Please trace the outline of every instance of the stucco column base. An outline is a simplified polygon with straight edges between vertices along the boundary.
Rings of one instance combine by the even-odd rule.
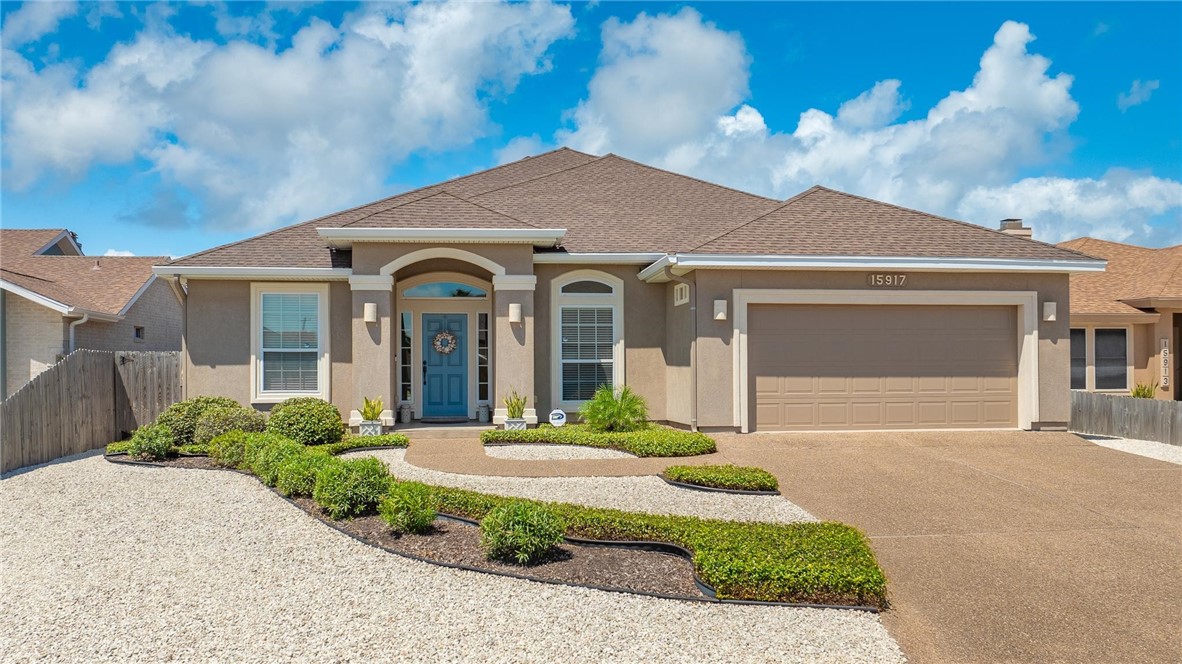
[[[508,418],[507,408],[496,408],[492,420],[494,425],[503,425]],[[535,408],[525,408],[523,416],[527,424],[538,424],[538,416]]]
[[[396,423],[393,411],[389,409],[381,411],[380,419],[382,426],[392,426]],[[348,424],[351,427],[358,427],[364,421],[358,410],[350,410]]]

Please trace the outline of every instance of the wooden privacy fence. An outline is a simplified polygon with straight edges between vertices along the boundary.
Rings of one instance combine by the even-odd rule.
[[[139,426],[153,421],[158,414],[181,397],[182,387],[179,352],[118,352],[78,350],[32,380],[0,404],[0,471],[4,472],[101,447],[120,439]]]
[[[1182,402],[1117,396],[1073,390],[1071,394],[1072,403],[1070,429],[1076,432],[1154,441],[1182,446]]]

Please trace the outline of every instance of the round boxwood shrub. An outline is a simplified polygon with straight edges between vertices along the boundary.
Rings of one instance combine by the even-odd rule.
[[[392,480],[385,465],[376,458],[369,457],[360,459],[344,461],[324,467],[317,475],[313,491],[313,499],[333,519],[351,518],[372,512],[391,487]]]
[[[163,459],[168,455],[174,444],[174,437],[170,429],[166,426],[156,424],[139,427],[135,430],[128,446],[128,454],[133,457],[148,459]]]
[[[415,482],[399,482],[393,485],[388,496],[381,501],[378,507],[379,514],[395,533],[424,533],[430,530],[437,515],[435,496],[428,486]]]
[[[238,403],[232,399],[226,397],[208,396],[198,396],[173,404],[158,417],[155,423],[166,426],[171,430],[174,438],[174,444],[178,446],[192,445],[198,421],[203,413],[212,408],[222,408],[239,407]]]
[[[234,468],[242,466],[243,464],[247,434],[241,431],[231,431],[211,439],[208,445],[208,456],[218,465]]]
[[[330,403],[321,399],[310,397],[298,397],[283,401],[272,409],[267,425],[268,432],[285,436],[306,445],[332,444],[340,441],[345,432],[345,425],[337,408]]]
[[[277,470],[275,486],[282,494],[289,497],[306,496],[312,496],[317,477],[322,470],[330,465],[342,463],[339,459],[323,453],[313,453],[305,451],[302,455],[290,458],[280,464]]]
[[[236,404],[232,406],[207,408],[197,419],[193,437],[193,444],[200,445],[206,445],[214,438],[227,432],[236,430],[251,433],[264,432],[266,425],[266,419],[263,414],[251,408],[243,407]]]
[[[514,501],[490,510],[481,523],[481,543],[489,560],[500,560],[525,565],[537,563],[546,558],[555,547],[563,541],[565,526],[561,519],[552,511],[533,502]]]
[[[277,437],[265,444],[254,456],[252,467],[254,473],[266,486],[275,486],[278,480],[280,466],[289,460],[307,453],[305,447],[299,443],[286,438]]]

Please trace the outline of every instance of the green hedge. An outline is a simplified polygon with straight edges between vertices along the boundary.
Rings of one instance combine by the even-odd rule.
[[[284,436],[306,445],[332,444],[342,440],[347,428],[342,419],[340,413],[334,405],[322,399],[311,397],[296,397],[285,400],[273,407],[266,423],[267,432]]]
[[[237,408],[242,407],[234,400],[226,397],[210,396],[197,396],[171,405],[156,419],[155,424],[167,426],[173,432],[175,445],[189,445],[195,443],[194,437],[198,421],[207,410],[214,408]]]
[[[667,467],[663,473],[666,479],[705,487],[753,491],[774,491],[778,489],[778,482],[773,474],[756,467],[728,465],[711,465],[693,466],[677,465]]]
[[[707,435],[656,425],[650,425],[640,430],[628,432],[597,432],[580,423],[562,427],[540,426],[534,429],[518,430],[489,430],[481,433],[482,443],[535,443],[576,445],[620,450],[642,457],[676,457],[708,454],[716,451],[715,441]]]

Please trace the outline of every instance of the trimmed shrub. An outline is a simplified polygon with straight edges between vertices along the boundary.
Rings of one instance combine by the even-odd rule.
[[[208,445],[208,455],[217,465],[234,468],[243,467],[247,433],[240,431],[230,431],[211,440]]]
[[[646,401],[627,386],[622,387],[617,394],[611,386],[603,385],[596,390],[591,400],[587,401],[579,410],[580,416],[592,431],[605,432],[631,432],[644,428],[648,423],[648,411]]]
[[[251,468],[255,475],[267,486],[275,486],[278,480],[280,468],[283,464],[295,458],[306,454],[306,448],[301,444],[286,438],[276,437],[268,442],[255,454]]]
[[[321,399],[312,397],[298,397],[283,401],[272,409],[267,425],[267,432],[285,436],[306,445],[318,445],[335,443],[341,440],[345,432],[346,427],[337,408],[330,403]]]
[[[437,515],[434,495],[429,486],[416,482],[397,482],[392,487],[388,496],[379,503],[378,510],[381,517],[395,533],[424,533],[430,530]]]
[[[232,399],[226,397],[208,396],[198,396],[173,404],[158,417],[155,423],[166,426],[173,432],[174,444],[180,446],[193,444],[198,420],[205,411],[212,408],[223,408],[240,407],[238,403]]]
[[[137,428],[129,442],[127,450],[130,456],[143,459],[164,459],[172,450],[174,439],[172,431],[166,426],[155,424]]]
[[[332,455],[337,455],[351,450],[372,447],[395,447],[404,448],[409,446],[409,439],[403,434],[392,433],[373,436],[348,436],[339,442],[326,445],[309,446],[309,449],[323,451]]]
[[[109,455],[124,454],[128,453],[131,445],[131,440],[125,441],[118,441],[108,444],[105,449],[105,453]]]
[[[584,424],[555,427],[544,425],[534,429],[520,430],[487,430],[480,435],[483,443],[534,443],[578,445],[621,450],[642,457],[676,457],[701,455],[716,452],[715,441],[705,434],[652,425],[633,432],[596,432]]]
[[[333,519],[349,518],[366,514],[375,510],[379,501],[390,489],[392,480],[385,465],[376,458],[368,457],[331,464],[321,469],[316,478],[313,493],[314,500]]]
[[[752,491],[774,491],[778,489],[778,482],[773,474],[756,467],[728,465],[714,465],[692,466],[679,465],[666,467],[663,474],[666,478],[674,481],[706,487]]]
[[[231,407],[215,407],[206,409],[197,420],[193,437],[193,445],[205,445],[214,438],[227,432],[236,430],[251,433],[264,432],[266,425],[266,419],[263,414],[251,408],[236,405]]]
[[[288,459],[280,464],[277,470],[275,487],[284,495],[290,497],[310,497],[313,493],[317,477],[322,470],[330,465],[342,463],[340,459],[324,454],[311,453],[306,451],[302,454]]]
[[[555,547],[562,542],[565,527],[561,519],[549,509],[537,503],[524,501],[514,501],[492,509],[481,522],[481,543],[489,559],[514,562],[520,565],[534,564],[546,558]]]

